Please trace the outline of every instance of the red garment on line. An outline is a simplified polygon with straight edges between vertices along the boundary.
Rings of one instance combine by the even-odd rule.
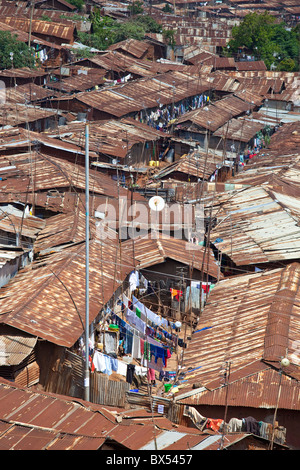
[[[92,363],[92,359],[90,355],[89,356],[89,364],[91,368],[91,371],[94,371],[95,370],[95,366],[93,362]]]
[[[148,368],[148,370],[147,377],[149,382],[154,381],[155,381],[155,370],[151,368]]]
[[[206,427],[216,432],[219,431],[220,428],[223,422],[223,420],[221,419],[208,419],[206,425]]]
[[[173,297],[177,298],[175,299],[179,301],[179,296],[180,298],[183,294],[183,292],[172,288],[170,288],[170,291],[173,299]]]
[[[203,288],[204,293],[208,293],[210,288],[210,285],[202,285],[202,290]]]
[[[167,367],[167,361],[172,355],[170,351],[169,350],[168,348],[167,350],[167,356],[165,358],[165,367]]]

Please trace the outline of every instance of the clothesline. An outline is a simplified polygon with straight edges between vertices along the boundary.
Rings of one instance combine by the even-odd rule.
[[[148,328],[149,327],[159,329],[166,339],[171,341],[174,343],[174,347],[177,344],[178,338],[176,334],[169,333],[166,328],[171,327],[172,329],[176,329],[176,326],[174,322],[169,322],[168,320],[153,312],[142,303],[132,294],[132,302],[127,298],[125,294],[123,294],[123,303],[126,309],[130,308],[136,315],[140,320],[136,320],[131,315],[131,317],[139,327],[140,329],[144,329],[142,322],[144,322]]]
[[[226,431],[226,433],[237,432],[244,432],[253,434],[264,438],[270,440],[272,436],[273,426],[272,424],[262,421],[257,421],[254,417],[250,416],[241,419],[235,418],[231,418],[227,424],[226,422],[224,427],[224,419],[213,419],[204,417],[193,407],[186,405],[184,405],[183,415],[188,417],[192,420],[196,427],[202,431],[205,429],[210,429],[216,432],[222,432]],[[275,441],[281,444],[285,444],[286,429],[282,426],[276,427],[276,434]]]
[[[116,373],[125,377],[127,376],[128,368],[128,364],[125,362],[118,359],[105,354],[95,349],[92,359],[92,370],[96,370],[103,373],[107,375],[111,375],[115,371]],[[147,376],[147,368],[142,366],[135,365],[134,371],[136,375],[143,376]]]

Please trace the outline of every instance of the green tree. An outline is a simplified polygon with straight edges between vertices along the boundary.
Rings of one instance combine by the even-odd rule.
[[[49,15],[43,14],[40,19],[43,21],[47,21],[50,22],[52,21],[51,17],[47,16]]]
[[[94,48],[100,50],[106,50],[108,47],[116,42],[115,34],[114,31],[108,31],[102,30],[92,34],[87,33],[83,32],[78,32],[78,41],[83,44],[90,47],[90,48]]]
[[[232,27],[232,39],[229,41],[226,55],[231,56],[236,54],[239,48],[244,47],[256,58],[264,61],[269,70],[272,65],[276,67],[284,58],[292,58],[297,65],[299,54],[299,42],[297,39],[297,32],[288,29],[285,23],[276,24],[276,19],[267,12],[262,13],[264,14],[251,13],[246,16],[240,25]]]
[[[294,60],[290,58],[285,58],[278,64],[277,69],[279,71],[290,71],[290,72],[295,70],[296,65]]]
[[[133,1],[127,8],[133,16],[136,15],[143,13],[143,2],[138,0],[134,1]]]
[[[92,25],[92,29],[94,33],[98,33],[96,32],[101,31],[104,29],[114,28],[116,24],[116,21],[109,17],[105,16],[101,16],[101,13],[99,8],[94,8],[96,9],[92,12],[90,17]]]
[[[13,35],[7,31],[0,31],[0,68],[3,69],[27,67],[34,68],[35,66],[35,59],[33,50],[26,44],[22,42],[17,39],[17,35]]]
[[[162,32],[164,41],[173,48],[174,48],[176,43],[175,36],[176,31],[172,29],[168,30],[165,30],[165,28]]]
[[[69,3],[75,6],[76,6],[76,7],[78,11],[82,11],[84,4],[84,0],[68,0]]]
[[[119,25],[118,29],[115,32],[115,41],[116,43],[130,38],[138,40],[142,40],[144,38],[145,34],[145,29],[141,26],[138,24],[133,23],[135,22],[127,22]]]
[[[145,32],[161,33],[162,31],[162,26],[150,16],[148,15],[139,15],[141,16],[137,16],[134,20],[134,23],[144,28]]]
[[[167,13],[173,13],[173,9],[169,4],[164,4],[166,5],[162,8],[162,12],[163,11]]]
[[[296,36],[297,40],[300,41],[300,23],[298,23],[292,30],[292,31]]]
[[[137,15],[121,23],[118,22],[109,17],[101,16],[101,10],[97,9],[91,14],[92,30],[92,34],[79,32],[78,35],[78,40],[85,45],[102,50],[106,49],[111,45],[127,39],[132,39],[143,40],[147,32],[162,33],[162,26],[149,15]],[[172,39],[172,33],[169,33],[170,42]]]
[[[87,58],[92,58],[94,55],[95,54],[88,49],[86,48],[82,48],[78,49],[74,48],[71,50],[74,55],[76,59]]]

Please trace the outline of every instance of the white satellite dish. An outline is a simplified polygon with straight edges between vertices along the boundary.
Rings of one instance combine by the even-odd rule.
[[[157,211],[161,211],[164,207],[165,203],[163,198],[159,196],[153,196],[149,201],[149,206],[152,210]]]

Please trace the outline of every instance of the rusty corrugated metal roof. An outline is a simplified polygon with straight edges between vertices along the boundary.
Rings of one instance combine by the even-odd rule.
[[[71,347],[81,335],[84,329],[85,317],[85,242],[61,250],[47,257],[33,262],[22,270],[1,289],[0,309],[2,314],[1,322],[31,334],[45,339],[55,344]],[[90,242],[90,261],[89,265],[90,281],[90,323],[94,320],[100,312],[101,308],[109,301],[114,292],[125,280],[134,265],[130,256],[123,254],[121,259],[118,244],[111,241],[102,242],[95,239]]]
[[[108,71],[103,70],[99,70],[95,73],[87,74],[80,74],[65,78],[56,82],[49,81],[47,84],[47,90],[49,97],[51,94],[50,90],[54,90],[57,92],[67,93],[71,93],[82,92],[93,88],[104,83],[104,78],[107,72]]]
[[[211,230],[210,239],[213,244],[216,239],[215,246],[223,253],[227,255],[238,266],[286,260],[300,259],[299,199],[299,188],[294,183],[294,194],[285,195],[281,187],[273,189],[266,184],[260,186],[255,186],[242,189],[229,194],[225,193],[216,194],[212,203],[212,216],[217,218],[216,226]],[[208,202],[207,209],[211,206]]]
[[[253,186],[264,184],[268,184],[269,187],[282,187],[281,191],[288,188],[293,192],[294,183],[300,184],[300,155],[296,154],[284,155],[282,156],[277,153],[266,152],[263,157],[259,159],[251,165],[246,170],[239,173],[232,178],[226,181],[230,184],[241,184]]]
[[[195,151],[183,156],[179,159],[162,169],[156,174],[154,176],[155,179],[174,178],[176,181],[176,173],[183,173],[189,176],[193,176],[196,178],[200,178],[205,180],[209,178],[215,171],[217,167],[223,163],[223,158],[218,156],[211,153],[206,154],[205,152]]]
[[[97,450],[105,443],[116,443],[123,446],[128,450],[142,450],[146,448],[161,450],[170,449],[179,442],[181,450],[191,449],[190,442],[195,446],[213,434],[209,431],[205,432],[183,426],[176,426],[164,417],[160,418],[156,415],[152,422],[151,415],[137,421],[123,419],[119,423],[116,418],[122,415],[123,409],[98,405],[80,400],[44,393],[39,393],[30,389],[23,389],[4,380],[0,385],[0,449],[8,450]],[[232,437],[230,441],[236,439]]]
[[[0,330],[0,342],[1,346],[0,357],[0,366],[8,366],[19,365],[24,359],[30,355],[37,342],[37,337],[27,334],[21,331],[18,331],[5,325],[1,325]]]
[[[58,113],[54,110],[46,109],[35,106],[26,106],[21,104],[15,103],[15,104],[8,102],[9,103],[2,104],[0,112],[0,126],[16,126],[48,118],[54,118]]]
[[[32,33],[40,34],[46,36],[50,36],[56,37],[63,41],[73,42],[74,36],[75,24],[69,24],[57,23],[50,21],[46,21],[33,19],[31,25]],[[28,33],[30,29],[30,21],[28,18],[18,17],[9,17],[5,16],[0,18],[1,22],[2,22],[18,29],[24,31]]]
[[[244,61],[236,62],[236,68],[238,71],[242,71],[265,70],[266,72],[267,68],[264,62],[264,61],[260,60],[261,61]]]
[[[76,100],[101,111],[117,117],[125,116],[131,113],[146,109],[157,108],[159,103],[162,105],[170,104],[201,93],[210,89],[210,84],[204,79],[201,80],[197,77],[188,75],[178,71],[174,71],[166,74],[157,75],[150,78],[142,78],[126,84],[117,86],[111,88],[76,94]]]
[[[89,150],[105,155],[108,155],[112,157],[125,158],[135,144],[150,142],[154,142],[168,136],[144,124],[130,118],[124,118],[119,121],[114,120],[106,121],[92,121],[89,125]],[[51,131],[43,133],[41,135],[55,138],[58,142],[60,141],[75,145],[84,149],[85,141],[84,137],[85,126],[85,122],[76,122],[63,126],[59,126],[58,131]]]
[[[145,41],[141,41],[131,38],[122,41],[114,44],[108,47],[108,50],[113,50],[111,51],[120,50],[124,52],[124,53],[129,54],[137,58],[141,58],[149,49],[150,45],[146,42]]]
[[[67,214],[58,214],[46,219],[44,228],[39,232],[34,244],[34,253],[40,253],[46,250],[50,250],[55,247],[62,246],[69,244],[81,242],[85,240],[85,214],[78,210]],[[91,232],[95,237],[95,226],[93,222],[90,225]]]
[[[279,127],[276,133],[272,135],[271,141],[269,147],[272,150],[277,152],[277,161],[280,156],[285,154],[288,152],[292,152],[299,155],[300,141],[300,120],[292,123],[285,123],[283,126]]]
[[[41,69],[31,69],[27,67],[23,67],[21,68],[16,68],[6,69],[0,70],[0,78],[2,77],[17,78],[28,78],[45,77],[48,73]],[[15,90],[15,88],[12,89]]]
[[[6,95],[6,103],[15,103],[24,104],[41,100],[54,96],[54,92],[33,83],[27,83],[29,84],[20,85],[17,87],[7,87],[5,91]]]
[[[299,369],[300,360],[298,356],[299,333],[295,326],[297,322],[300,296],[300,263],[293,263],[285,268],[253,274],[242,275],[220,281],[212,290],[184,356],[181,370],[184,374],[184,382],[180,385],[176,400],[192,404],[225,405],[224,369],[226,361],[231,361],[229,406],[241,406],[275,408],[278,390],[278,373],[281,357],[287,356],[292,364],[284,370],[283,381],[283,391],[279,407],[289,409],[299,409],[300,400]]]
[[[197,270],[202,271],[217,279],[219,274],[221,279],[224,275],[219,272],[218,266],[211,250],[207,251],[201,246],[192,244],[183,240],[165,236],[161,234],[157,234],[157,239],[150,236],[142,237],[133,240],[129,240],[122,243],[122,249],[128,254],[132,254],[134,248],[134,256],[138,262],[138,268],[141,269],[165,262],[168,258],[190,266]]]
[[[227,139],[242,142],[248,142],[260,131],[265,127],[264,123],[257,122],[239,118],[229,120],[226,124],[217,129],[213,134],[213,136],[222,138],[225,140]]]
[[[33,151],[30,153],[19,153],[14,155],[4,156],[0,159],[0,171],[2,178],[0,185],[2,196],[5,194],[15,193],[15,197],[18,198],[18,194],[27,193],[29,198],[31,192],[48,191],[52,197],[60,197],[59,192],[67,190],[79,193],[79,200],[84,204],[84,197],[80,193],[85,190],[85,170],[84,166],[76,165],[61,158],[54,157],[38,152]],[[90,169],[90,186],[92,194],[116,198],[119,196],[125,196],[129,194],[129,191],[123,188],[118,189],[117,183],[113,181],[107,176],[95,170]],[[56,140],[52,138],[52,145],[56,149]],[[32,173],[34,167],[34,181],[32,185]],[[57,141],[58,148],[62,145],[62,141]],[[50,144],[51,139],[48,139],[47,144]],[[66,148],[71,144],[66,143]]]
[[[45,221],[38,217],[30,215],[26,215],[20,214],[16,215],[14,214],[10,214],[2,210],[0,212],[0,230],[15,235],[19,234],[30,239],[35,240],[38,234],[45,226]]]
[[[176,126],[185,126],[189,123],[214,132],[234,117],[245,113],[255,107],[254,102],[253,104],[249,103],[240,97],[237,97],[233,95],[229,95],[224,98],[201,108],[188,112],[176,120]],[[193,126],[189,129],[192,130]]]

